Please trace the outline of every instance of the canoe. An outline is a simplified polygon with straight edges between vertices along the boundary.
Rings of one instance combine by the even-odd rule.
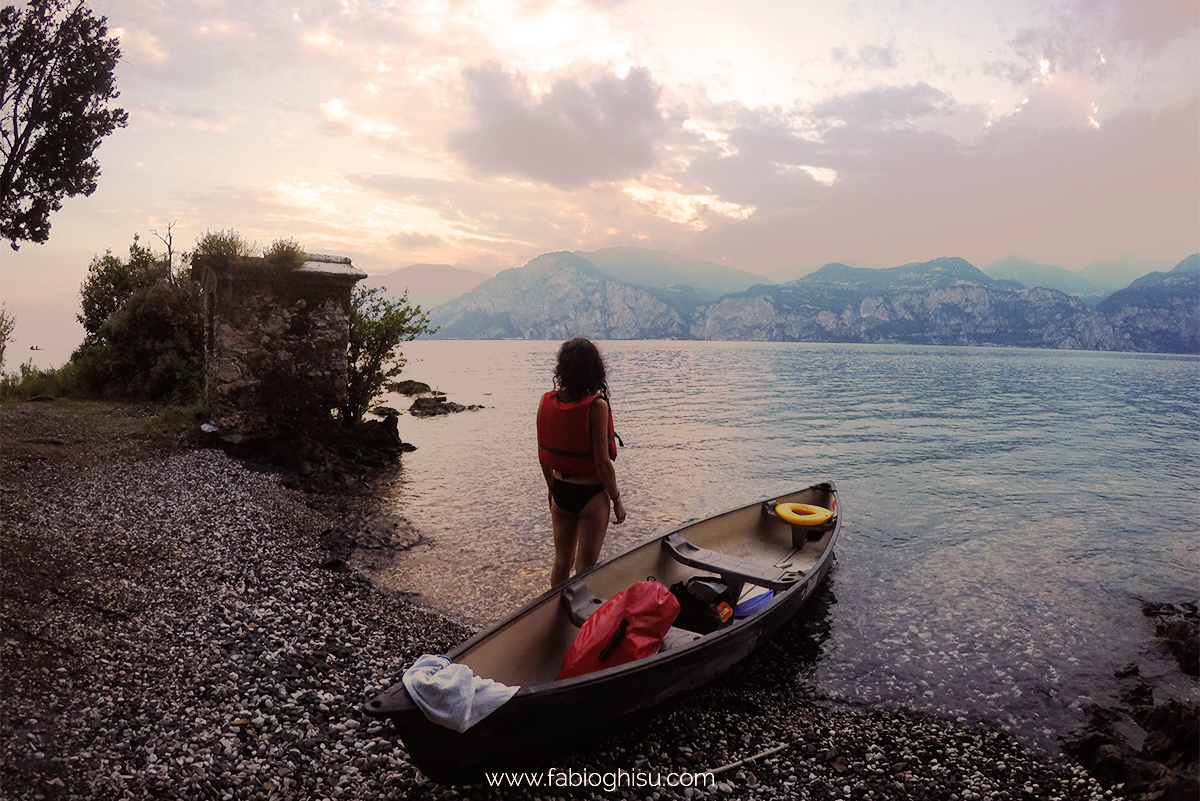
[[[500,622],[469,639],[447,654],[453,662],[468,665],[475,675],[520,688],[508,701],[462,733],[431,722],[414,702],[402,682],[366,701],[365,714],[391,720],[414,765],[439,784],[467,784],[481,781],[487,772],[536,769],[613,733],[668,699],[696,688],[723,674],[788,621],[812,594],[829,571],[842,520],[835,485],[823,483],[790,494],[754,503],[672,529],[557,586]],[[703,634],[672,626],[655,655],[556,682],[564,657],[586,619],[604,600],[650,576],[668,587],[696,576],[710,577],[728,586],[741,614],[716,630]],[[818,525],[790,523],[776,509],[790,502],[831,509],[832,518]]]

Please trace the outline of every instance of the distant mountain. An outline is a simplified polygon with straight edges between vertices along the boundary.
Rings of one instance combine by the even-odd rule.
[[[743,291],[755,285],[773,283],[769,279],[710,261],[701,261],[678,256],[665,251],[630,247],[613,247],[590,252],[575,251],[575,255],[583,257],[597,267],[605,277],[628,284],[656,288],[675,288],[690,287],[702,302],[710,302],[728,293]]]
[[[1021,259],[1015,256],[1008,256],[989,265],[982,271],[991,278],[1013,280],[1028,288],[1042,287],[1058,290],[1068,294],[1084,297],[1100,297],[1107,293],[1103,288],[1087,280],[1081,276],[1056,265],[1047,265]]]
[[[993,279],[961,258],[944,258],[879,270],[832,264],[788,284],[759,288],[727,297],[705,309],[689,332],[697,339],[740,340],[853,342],[1103,349],[1116,342],[1105,320],[1077,299],[1056,290],[1024,288],[1014,282]]]
[[[384,288],[394,297],[402,296],[407,288],[409,294],[409,300],[427,311],[433,307],[460,296],[487,280],[490,275],[445,264],[414,264],[386,274],[370,276],[359,282],[358,286],[369,288]]]
[[[775,283],[787,283],[803,277],[819,269],[810,265],[802,265],[797,264],[768,270],[764,275]],[[853,267],[869,267],[871,266],[851,260],[840,262]]]
[[[967,284],[993,284],[997,282],[961,258],[947,257],[924,263],[913,263],[886,269],[851,267],[838,263],[827,264],[818,270],[792,282],[788,286],[855,288],[874,291],[892,291],[939,288]]]
[[[687,321],[671,301],[678,301],[689,318],[698,304],[695,290],[637,287],[607,278],[594,263],[574,253],[559,252],[540,255],[522,267],[503,271],[459,298],[430,310],[431,320],[441,327],[435,338],[460,339],[566,339],[576,335],[599,339],[666,339],[686,337]]]
[[[1121,350],[1186,353],[1200,353],[1200,254],[1195,254],[1180,262],[1171,272],[1154,272],[1137,279],[1126,288],[1110,295],[1097,306],[1097,310],[1108,315],[1123,338]]]
[[[1077,272],[1079,276],[1100,288],[1103,293],[1110,293],[1125,288],[1137,278],[1150,272],[1162,270],[1169,266],[1169,262],[1131,255],[1115,259],[1093,261]]]
[[[431,316],[441,327],[438,338],[477,339],[505,338],[564,339],[577,335],[601,339],[692,339],[936,344],[1172,352],[1194,352],[1200,329],[1197,317],[1200,269],[1194,256],[1169,273],[1154,274],[1126,289],[1126,300],[1093,308],[1061,290],[1039,287],[1029,289],[1012,280],[992,278],[960,258],[944,258],[885,269],[856,268],[834,263],[787,284],[758,284],[705,304],[694,287],[676,284],[665,287],[637,286],[613,279],[580,253],[542,254],[521,268],[504,271],[461,297],[432,309]]]

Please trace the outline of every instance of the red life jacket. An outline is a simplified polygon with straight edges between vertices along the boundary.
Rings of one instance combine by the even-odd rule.
[[[560,402],[557,392],[553,390],[542,396],[537,418],[537,429],[539,462],[565,474],[595,473],[596,468],[593,456],[589,431],[589,411],[591,403],[598,396],[592,395],[571,403]],[[615,430],[610,410],[608,417],[608,438],[610,459],[615,459],[617,455]]]

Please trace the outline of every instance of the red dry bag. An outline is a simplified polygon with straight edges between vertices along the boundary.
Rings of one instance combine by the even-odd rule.
[[[555,680],[561,680],[626,663],[654,654],[680,610],[679,602],[666,587],[657,581],[641,581],[615,595],[603,604],[585,621],[564,659],[562,670]]]

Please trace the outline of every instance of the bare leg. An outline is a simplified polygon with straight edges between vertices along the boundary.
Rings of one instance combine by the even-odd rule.
[[[607,494],[602,491],[591,499],[577,517],[574,571],[577,574],[591,567],[597,562],[608,529],[610,503]]]
[[[567,512],[552,502],[551,513],[555,552],[551,575],[551,587],[556,586],[568,579],[573,567],[575,575],[597,563],[609,522],[609,500],[605,492],[600,492],[588,502],[578,515]]]
[[[553,539],[555,551],[550,579],[552,588],[567,580],[575,558],[579,518],[567,512],[552,502],[550,508],[552,521]]]

